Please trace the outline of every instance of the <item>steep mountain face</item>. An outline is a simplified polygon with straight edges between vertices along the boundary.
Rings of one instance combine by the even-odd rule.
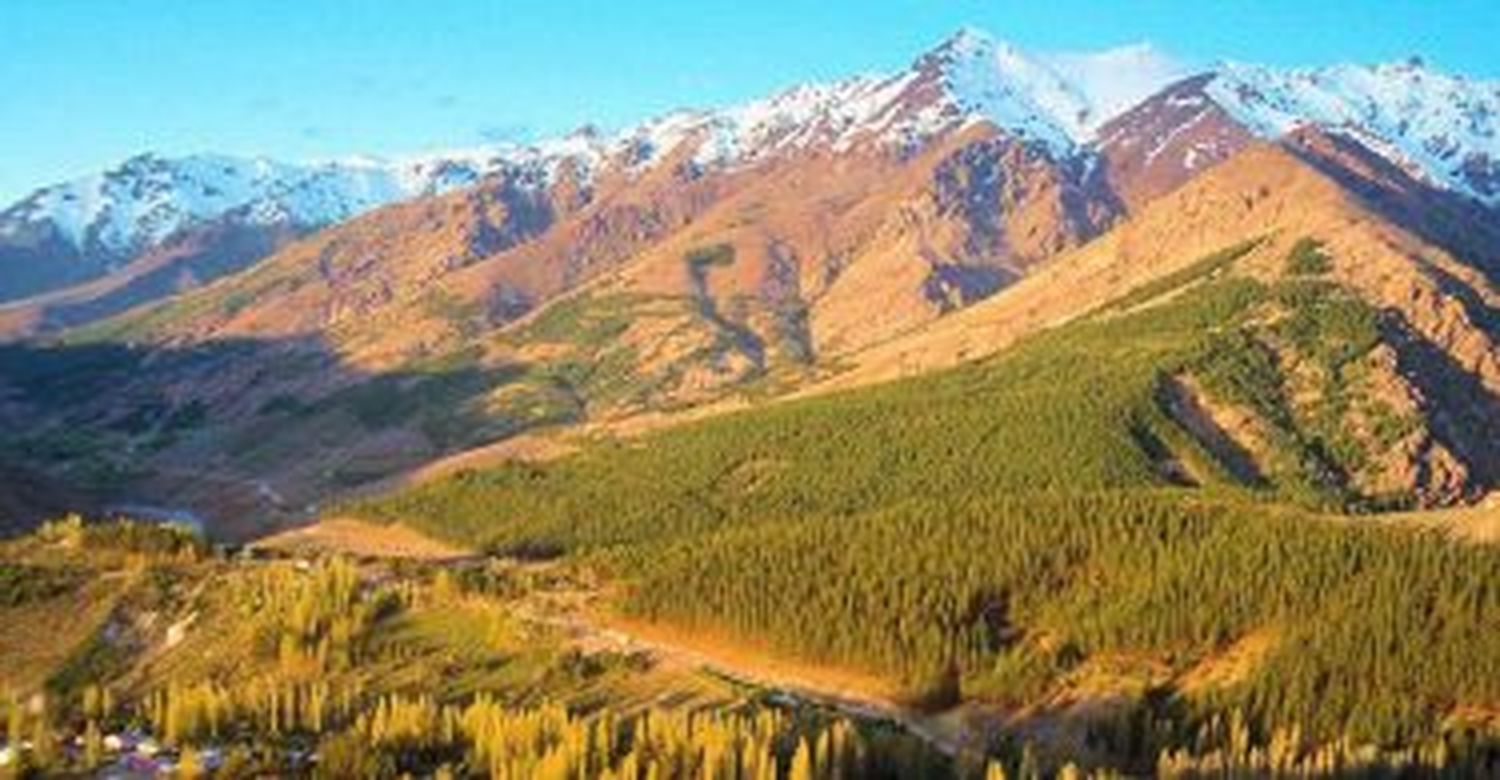
[[[982,357],[1047,326],[1075,319],[1231,246],[1250,246],[1235,267],[1280,292],[1287,259],[1304,238],[1329,257],[1313,300],[1379,315],[1378,342],[1360,342],[1359,404],[1334,410],[1301,402],[1323,391],[1320,355],[1267,323],[1308,314],[1274,296],[1245,326],[1277,363],[1285,410],[1238,410],[1189,371],[1161,390],[1196,421],[1220,414],[1221,441],[1265,424],[1239,446],[1265,475],[1319,459],[1327,421],[1404,438],[1339,439],[1339,447],[1393,452],[1378,465],[1336,461],[1337,487],[1364,501],[1454,502],[1496,482],[1496,322],[1500,219],[1478,172],[1492,159],[1493,86],[1439,76],[1413,65],[1306,72],[1231,67],[1189,78],[1147,47],[1038,58],[975,31],[962,31],[897,74],[809,86],[722,111],[675,113],[613,135],[585,130],[561,140],[416,161],[304,167],[230,161],[137,161],[101,179],[44,190],[0,218],[0,244],[83,277],[116,263],[105,277],[0,308],[0,335],[66,331],[54,349],[24,343],[0,355],[7,447],[122,500],[161,495],[217,514],[294,515],[321,498],[462,451],[532,432],[723,407],[798,390],[862,385]],[[62,379],[78,365],[89,381]]]
[[[1341,65],[1326,68],[1282,70],[1226,63],[1206,89],[1215,102],[1262,137],[1278,137],[1306,125],[1346,135],[1434,185],[1472,197],[1487,206],[1500,206],[1500,84],[1471,80],[1434,71],[1417,59],[1372,67]]]
[[[964,32],[923,57],[903,74],[801,88],[723,112],[674,114],[609,139],[592,133],[574,137],[571,156],[555,158],[545,176],[501,169],[472,189],[419,205],[389,209],[303,244],[212,295],[235,298],[237,306],[197,307],[191,326],[171,317],[180,332],[244,336],[303,334],[336,326],[346,318],[385,317],[409,323],[413,289],[443,279],[443,294],[473,313],[467,328],[502,324],[639,256],[664,258],[629,274],[650,294],[703,298],[707,276],[685,269],[683,258],[696,249],[723,244],[735,253],[735,272],[714,274],[713,292],[777,311],[747,314],[772,321],[792,310],[813,324],[802,351],[825,352],[861,346],[986,296],[1058,251],[1098,235],[1121,211],[1081,140],[1104,101],[1123,101],[1147,85],[1111,83],[1097,95],[1072,85],[1050,66],[976,33]],[[862,313],[874,299],[889,302],[886,320],[871,328]],[[495,223],[481,203],[503,203],[504,218]],[[265,295],[270,280],[296,293]],[[422,339],[407,351],[437,348]],[[1086,70],[1090,62],[1078,58],[1069,67]],[[773,339],[762,322],[757,339]],[[275,314],[257,312],[262,300]]]
[[[1395,166],[1359,170],[1353,163],[1379,158],[1370,152],[1356,157],[1348,142],[1308,129],[1276,146],[1258,141],[1169,194],[1156,199],[1104,236],[1059,257],[1005,291],[928,327],[849,357],[850,369],[813,390],[839,390],[942,369],[994,354],[1034,334],[1073,321],[1139,310],[1195,295],[1195,290],[1232,272],[1256,281],[1261,298],[1245,321],[1226,324],[1224,338],[1196,368],[1161,367],[1182,372],[1159,390],[1170,413],[1225,461],[1225,468],[1268,480],[1320,480],[1376,507],[1387,501],[1441,504],[1474,498],[1496,485],[1500,411],[1500,288],[1469,254],[1392,220],[1388,193],[1415,186]],[[1254,393],[1212,386],[1193,372],[1256,381]],[[1309,150],[1337,143],[1347,156],[1343,164],[1329,153],[1314,158]],[[1318,476],[1299,473],[1309,463],[1326,462]]]
[[[1216,103],[1205,89],[1217,78],[1212,74],[1203,74],[1177,82],[1107,122],[1099,129],[1096,144],[1111,189],[1128,209],[1133,211],[1180,186],[1210,167],[1236,154],[1255,139],[1252,132]]]
[[[589,130],[528,146],[504,146],[394,161],[359,160],[309,165],[215,156],[169,159],[146,154],[111,171],[39,190],[0,215],[0,303],[56,290],[118,272],[135,277],[131,264],[207,225],[232,232],[259,229],[279,234],[308,232],[395,202],[447,192],[498,175],[511,186],[543,191],[566,169],[583,179],[640,176],[669,160],[691,176],[733,171],[815,151],[839,155],[872,144],[902,153],[915,153],[931,140],[978,122],[988,122],[1060,162],[1079,157],[1088,131],[1108,113],[1137,100],[1175,75],[1163,58],[1140,46],[1097,55],[1037,59],[975,31],[964,31],[900,74],[805,86],[723,111],[679,111],[608,137]],[[253,260],[214,263],[225,271],[237,270]],[[57,318],[32,312],[28,320],[45,324]],[[1129,64],[1130,79],[1110,73]]]
[[[338,222],[379,205],[470,184],[509,161],[499,156],[483,159],[423,159],[390,164],[362,162],[299,166],[258,159],[206,156],[168,159],[148,154],[132,158],[114,170],[42,189],[0,213],[0,259],[6,272],[0,282],[0,301],[17,299],[104,275],[159,247],[180,232],[211,221],[305,231]]]

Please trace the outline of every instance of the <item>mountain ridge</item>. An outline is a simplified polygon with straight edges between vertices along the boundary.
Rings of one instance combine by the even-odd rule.
[[[182,230],[218,219],[308,232],[386,204],[467,187],[499,172],[543,189],[565,164],[591,174],[612,166],[628,172],[666,160],[681,143],[695,144],[689,166],[721,169],[757,162],[809,144],[825,145],[835,153],[872,138],[897,146],[916,144],[957,124],[986,120],[1004,132],[1041,145],[1057,159],[1101,152],[1097,129],[1191,73],[1143,44],[1088,54],[1030,54],[981,31],[966,27],[894,74],[801,85],[726,109],[670,112],[608,136],[588,129],[560,138],[382,160],[373,157],[304,164],[208,155],[179,158],[142,154],[105,173],[43,188],[0,213],[0,262],[13,282],[0,289],[0,300],[20,298],[108,274]],[[1493,128],[1500,105],[1500,85],[1441,74],[1420,64],[1284,69],[1225,63],[1206,70],[1216,75],[1204,91],[1258,138],[1279,135],[1300,122],[1360,134],[1362,141],[1447,187],[1493,207],[1500,200],[1500,144]]]
[[[890,379],[980,358],[1044,327],[1078,317],[1232,246],[1260,242],[1242,264],[1260,284],[1339,310],[1388,358],[1360,364],[1370,391],[1414,421],[1407,461],[1344,475],[1367,503],[1389,494],[1433,504],[1464,500],[1493,481],[1493,453],[1479,436],[1496,391],[1495,332],[1500,221],[1489,207],[1338,129],[1310,123],[1268,140],[1222,102],[1214,73],[1174,81],[1106,121],[1078,111],[1086,97],[1048,63],[970,32],[921,57],[903,74],[790,90],[727,114],[677,112],[633,134],[577,133],[556,157],[532,156],[533,166],[501,168],[470,186],[384,206],[317,231],[281,235],[264,257],[241,257],[239,268],[213,267],[214,242],[173,244],[119,274],[136,286],[73,289],[38,308],[0,307],[0,330],[62,333],[15,347],[15,448],[47,462],[24,464],[114,481],[113,488],[191,503],[235,491],[232,511],[285,519],[338,494],[499,442],[733,408],[807,391]],[[1270,431],[1324,462],[1295,392],[1316,390],[1319,356],[1253,316],[1245,321],[1265,353],[1307,368],[1270,379],[1290,395]],[[1331,268],[1302,286],[1279,284],[1284,260],[1304,240],[1326,248]],[[99,377],[60,387],[31,361],[101,365]],[[1039,72],[1055,90],[1018,90],[1004,73]],[[984,104],[1014,108],[1010,130],[984,118]],[[1362,410],[1323,410],[1355,427],[1379,416]],[[1319,316],[1271,297],[1262,312]],[[1192,395],[1196,376],[1182,376],[1162,392]],[[1424,378],[1416,365],[1450,378],[1451,393]],[[182,476],[202,467],[216,476],[195,488]],[[79,447],[77,426],[100,431],[95,445]],[[994,61],[993,90],[975,73]],[[1124,50],[1124,61],[1151,57],[1148,50]],[[1370,311],[1388,330],[1370,336]]]

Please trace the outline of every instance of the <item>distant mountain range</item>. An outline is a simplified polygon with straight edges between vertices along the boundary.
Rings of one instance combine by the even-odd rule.
[[[288,511],[454,454],[530,435],[872,383],[980,358],[1035,331],[1094,314],[1099,307],[1229,247],[1254,244],[1243,264],[1264,280],[1285,274],[1280,262],[1305,238],[1334,257],[1328,278],[1380,314],[1391,364],[1375,369],[1386,404],[1421,417],[1394,459],[1342,475],[1352,496],[1432,505],[1463,500],[1494,485],[1500,469],[1500,350],[1500,84],[1438,73],[1419,62],[1297,70],[1230,64],[1191,74],[1144,45],[1087,55],[1032,55],[975,30],[962,30],[895,74],[804,86],[727,110],[675,112],[612,135],[586,129],[560,139],[403,160],[296,165],[218,157],[138,157],[109,172],[43,189],[0,213],[0,337],[25,340],[12,351],[29,361],[67,357],[101,369],[58,394],[44,370],[0,375],[0,421],[12,420],[33,466],[136,504],[165,493],[184,503],[224,501],[225,486],[186,488],[181,475],[208,469],[245,489],[235,504]],[[1293,370],[1297,353],[1267,337],[1290,398],[1313,381]],[[99,446],[78,452],[62,440],[83,425]],[[1456,371],[1445,385],[1401,371]],[[1345,408],[1351,428],[1374,424]],[[1314,455],[1321,444],[1285,433]],[[266,425],[291,413],[298,425]]]
[[[707,170],[752,165],[813,145],[837,151],[871,140],[911,148],[954,126],[983,122],[1044,148],[1054,160],[1091,159],[1111,140],[1099,131],[1153,93],[1189,75],[1146,45],[1087,55],[1036,56],[975,30],[963,30],[896,75],[799,86],[769,98],[722,110],[675,112],[607,137],[588,128],[564,138],[392,160],[360,158],[307,165],[209,154],[175,158],[149,153],[127,160],[115,169],[40,189],[0,213],[0,300],[14,300],[104,276],[194,230],[216,221],[301,232],[334,224],[383,205],[473,185],[485,177],[502,175],[524,186],[543,189],[567,165],[590,177],[606,167],[639,171],[668,158],[684,142],[695,145],[690,164]],[[1444,74],[1413,61],[1370,67],[1351,65],[1289,70],[1239,64],[1223,64],[1204,74],[1203,97],[1256,137],[1274,138],[1303,125],[1349,134],[1396,163],[1445,188],[1493,206],[1500,202],[1500,84]],[[1214,150],[1187,148],[1177,160],[1187,165]],[[1176,132],[1195,132],[1187,121]]]

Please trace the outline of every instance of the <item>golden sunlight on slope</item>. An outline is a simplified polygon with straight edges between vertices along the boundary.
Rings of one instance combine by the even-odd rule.
[[[1492,392],[1500,391],[1500,352],[1467,312],[1463,295],[1473,295],[1493,308],[1500,297],[1478,272],[1370,212],[1336,182],[1279,147],[1259,143],[1149,206],[1104,236],[1045,265],[992,298],[934,322],[931,326],[873,347],[850,358],[853,368],[810,390],[816,392],[863,385],[916,374],[993,354],[1032,332],[1067,322],[1153,279],[1184,268],[1207,255],[1246,240],[1263,238],[1244,263],[1266,277],[1279,274],[1289,247],[1301,236],[1317,236],[1335,259],[1334,274],[1376,305],[1399,311],[1415,330],[1480,378]]]

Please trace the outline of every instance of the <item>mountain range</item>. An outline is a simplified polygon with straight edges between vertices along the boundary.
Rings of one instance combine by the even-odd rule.
[[[1238,327],[1251,355],[1237,370],[1267,372],[1275,399],[1216,393],[1206,377],[1170,371],[1155,390],[1182,427],[1255,483],[1322,464],[1341,499],[1366,507],[1449,504],[1477,499],[1500,481],[1500,84],[1441,73],[1420,61],[1298,70],[1229,63],[1194,74],[1144,45],[1085,55],[1033,55],[976,30],[962,30],[896,73],[805,86],[724,110],[675,112],[610,135],[587,127],[561,139],[389,161],[362,159],[306,165],[213,156],[134,158],[107,172],[41,189],[0,213],[0,334],[13,340],[0,357],[0,407],[16,469],[75,486],[89,502],[183,506],[212,519],[235,515],[274,525],[327,500],[469,452],[571,446],[577,436],[655,426],[785,398],[841,391],[981,359],[1044,330],[1057,328],[1173,280],[1186,290],[1204,259],[1235,251],[1235,271],[1263,281],[1313,276],[1320,295],[1272,303]],[[1301,315],[1358,320],[1368,310],[1371,334],[1337,362],[1279,327]],[[1350,397],[1323,404],[1331,377]]]

